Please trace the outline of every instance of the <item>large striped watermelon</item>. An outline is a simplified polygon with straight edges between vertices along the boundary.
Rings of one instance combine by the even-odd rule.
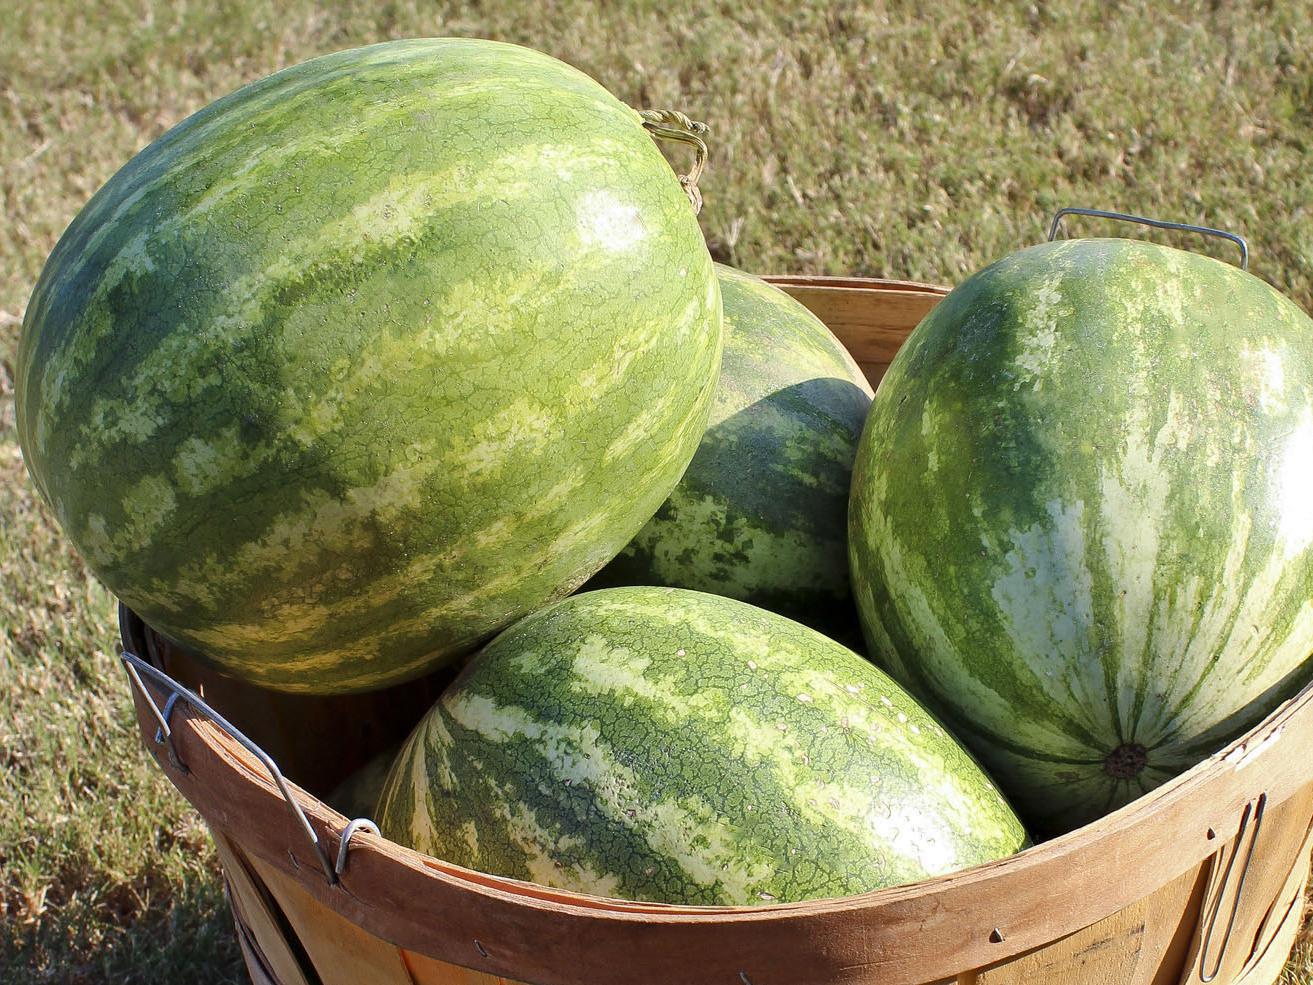
[[[385,836],[473,869],[597,895],[688,904],[754,904],[850,894],[946,872],[1013,853],[1025,843],[1021,824],[973,759],[903,690],[866,660],[806,627],[742,602],[676,588],[614,588],[575,596],[518,622],[478,655],[411,735],[386,782],[377,816]]]
[[[724,311],[725,342],[720,378],[705,435],[681,483],[629,545],[590,583],[590,587],[649,584],[688,588],[737,598],[786,615],[832,635],[855,641],[859,633],[848,580],[847,506],[853,460],[872,392],[861,370],[821,321],[786,293],[755,277],[717,264]]]
[[[1257,720],[1306,678],[1313,628],[1313,321],[1258,278],[1216,260],[1142,242],[1082,239],[1038,246],[1009,256],[966,280],[927,317],[897,356],[874,402],[857,460],[851,506],[851,546],[855,592],[874,655],[968,740],[1037,829],[1064,830],[1129,801],[1205,757]]]
[[[19,432],[31,474],[67,532],[105,584],[158,629],[260,684],[292,691],[350,691],[389,685],[462,653],[519,616],[578,587],[630,539],[671,491],[699,442],[716,377],[721,340],[719,288],[690,203],[637,114],[581,72],[534,50],[484,41],[442,39],[388,43],[318,58],[246,87],[193,116],[145,149],[106,184],[69,227],[48,261],[28,309],[17,365]]]

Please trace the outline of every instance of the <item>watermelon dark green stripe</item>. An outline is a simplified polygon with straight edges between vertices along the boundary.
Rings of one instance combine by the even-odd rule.
[[[849,643],[860,637],[848,579],[847,506],[853,460],[871,397],[870,385],[847,351],[819,320],[789,295],[756,277],[717,264],[724,311],[725,343],[720,378],[703,441],[678,486],[629,545],[589,583],[590,587],[661,585],[723,594],[781,613]]]
[[[620,588],[578,595],[518,622],[479,654],[410,737],[390,775],[380,803],[380,821],[387,836],[466,867],[597,895],[692,904],[752,904],[846,895],[947,872],[1012,853],[1024,843],[1024,833],[1003,799],[967,753],[893,681],[851,651],[796,623],[732,599],[669,588]]]
[[[361,690],[397,681],[462,653],[520,615],[575,588],[619,549],[653,513],[686,466],[704,426],[720,354],[720,299],[711,263],[686,197],[637,115],[582,73],[532,50],[489,42],[442,39],[390,43],[319,58],[248,87],[198,113],[139,154],[94,197],[56,246],[29,305],[17,366],[20,440],[36,483],[93,569],[127,603],[164,632],[262,684],[292,690]]]
[[[1137,796],[1224,745],[1302,683],[1313,630],[1313,321],[1257,278],[1215,260],[1148,244],[1117,240],[1083,240],[1039,246],[1007,257],[964,282],[918,328],[891,367],[872,408],[855,469],[850,521],[855,592],[874,654],[902,681],[954,723],[1037,827],[1064,830]],[[1121,776],[1137,762],[1137,747],[1146,751],[1139,773]]]

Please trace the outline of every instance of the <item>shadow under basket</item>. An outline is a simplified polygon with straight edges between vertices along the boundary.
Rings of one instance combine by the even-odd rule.
[[[277,772],[280,767],[309,788],[324,791],[415,722],[446,681],[434,679],[371,695],[322,699],[276,695],[224,678],[172,647],[125,608],[120,617],[129,668],[142,738],[166,775],[203,816],[215,839],[247,967],[256,985],[798,985],[1012,985],[1059,982],[1069,985],[1269,985],[1277,979],[1301,925],[1313,810],[1313,690],[1305,689],[1232,746],[1114,814],[1015,856],[943,877],[855,897],[749,908],[668,906],[599,899],[471,872],[391,843],[347,819]],[[770,277],[825,321],[875,383],[907,335],[946,292],[930,285],[846,278]],[[227,716],[253,738],[243,741],[217,715]]]

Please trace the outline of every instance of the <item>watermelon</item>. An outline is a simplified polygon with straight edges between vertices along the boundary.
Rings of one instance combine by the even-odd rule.
[[[852,894],[935,875],[1011,854],[1026,842],[1023,829],[1004,799],[966,751],[913,699],[865,659],[803,625],[737,600],[674,588],[630,587],[590,592],[565,600],[520,621],[476,656],[407,740],[381,794],[378,821],[385,836],[453,863],[481,871],[600,896],[671,903],[752,905]]]
[[[329,806],[348,818],[374,818],[379,797],[388,774],[400,750],[400,743],[394,743],[376,755],[340,782],[324,799]]]
[[[721,373],[705,435],[680,483],[634,540],[586,586],[657,585],[687,588],[736,598],[781,613],[845,641],[860,639],[848,578],[847,507],[852,465],[872,392],[864,375],[840,343],[814,315],[787,294],[760,279],[718,264],[725,334]]]
[[[1012,254],[966,280],[929,314],[896,357],[876,396],[857,457],[850,508],[850,545],[855,594],[872,653],[892,674],[937,711],[978,754],[1037,832],[1062,832],[1124,804],[1208,756],[1261,718],[1306,680],[1313,624],[1313,321],[1257,277],[1213,259],[1143,242],[1093,238],[1046,244]]]
[[[718,283],[688,198],[637,114],[581,72],[531,49],[479,40],[438,39],[387,43],[317,58],[241,89],[189,118],[140,153],[102,188],[69,227],[48,260],[27,310],[16,367],[19,436],[32,477],[66,532],[107,587],[162,633],[255,683],[288,691],[353,692],[395,684],[453,660],[523,614],[574,590],[628,542],[674,487],[699,443],[717,377],[722,332]]]

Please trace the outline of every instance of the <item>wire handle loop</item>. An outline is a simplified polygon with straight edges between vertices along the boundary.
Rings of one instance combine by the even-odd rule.
[[[181,701],[207,718],[254,756],[266,768],[312,848],[330,885],[338,883],[337,873],[331,863],[328,854],[310,824],[302,808],[293,795],[281,771],[272,758],[196,694],[183,686],[167,674],[124,648],[120,656],[131,680],[143,697],[159,725],[157,741],[162,737],[169,746],[171,758],[181,769],[186,770],[177,759],[168,720],[177,701]],[[141,679],[143,674],[162,689],[170,693],[165,712],[161,710]]]
[[[156,743],[166,745],[169,760],[174,767],[184,773],[190,773],[189,767],[179,758],[174,742],[170,721],[177,692],[173,692],[162,711],[142,681],[139,672],[134,664],[124,661],[124,665],[130,681],[143,696],[150,711],[158,723],[154,739]]]
[[[350,821],[344,829],[341,836],[334,872],[340,878],[346,867],[351,840],[357,831],[364,830],[376,836],[381,836],[380,830],[372,820],[367,818],[357,818]]]
[[[1240,252],[1240,269],[1247,271],[1249,254],[1246,240],[1238,234],[1210,227],[1166,221],[1125,213],[1077,207],[1060,208],[1054,215],[1048,233],[1048,241],[1053,241],[1056,237],[1063,217],[1069,215],[1077,215],[1131,222],[1162,229],[1191,232],[1203,235],[1213,236],[1228,240],[1237,246]]]
[[[1250,867],[1263,820],[1267,796],[1265,791],[1258,798],[1254,806],[1246,803],[1237,835],[1208,918],[1199,953],[1199,974],[1201,983],[1209,983],[1218,977],[1229,944],[1242,897],[1246,877]],[[1239,853],[1250,824],[1251,810],[1253,821],[1248,850],[1239,875],[1230,915],[1211,972],[1207,971],[1209,949],[1236,858]]]
[[[156,729],[155,738],[156,744],[163,744],[167,742],[167,750],[172,764],[184,773],[190,773],[189,767],[183,763],[177,753],[176,746],[173,740],[171,728],[171,717],[179,696],[175,691],[169,697],[163,709],[162,714],[165,725]],[[169,726],[170,730],[166,736],[164,730],[165,726]]]

